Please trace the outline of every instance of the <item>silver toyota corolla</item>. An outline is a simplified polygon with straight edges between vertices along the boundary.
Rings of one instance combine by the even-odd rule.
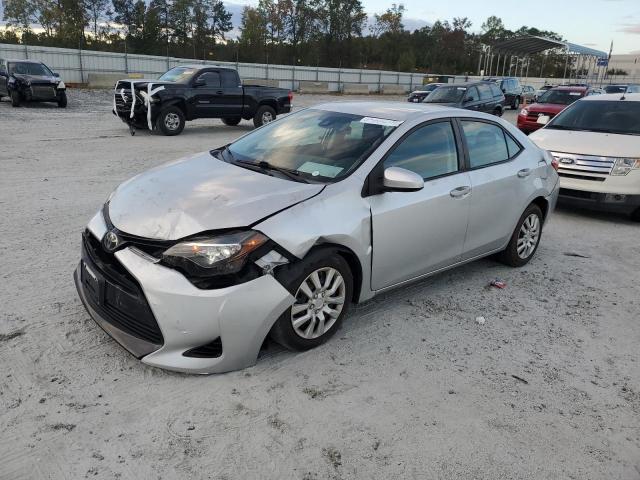
[[[399,103],[329,103],[297,112],[250,133],[228,145],[155,168],[119,185],[83,233],[82,258],[74,276],[79,295],[91,316],[110,335],[146,364],[184,372],[211,373],[240,369],[254,364],[267,335],[290,349],[303,350],[318,346],[337,331],[352,302],[364,302],[378,293],[496,252],[507,265],[522,266],[532,258],[540,241],[543,225],[556,204],[559,181],[550,155],[534,145],[513,126],[496,117],[453,108]]]

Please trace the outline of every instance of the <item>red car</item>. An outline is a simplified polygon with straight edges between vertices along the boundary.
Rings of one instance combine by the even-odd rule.
[[[552,88],[538,98],[537,102],[522,109],[517,118],[517,125],[520,130],[528,134],[541,128],[552,118],[572,103],[589,94],[589,87],[580,86],[565,86]]]

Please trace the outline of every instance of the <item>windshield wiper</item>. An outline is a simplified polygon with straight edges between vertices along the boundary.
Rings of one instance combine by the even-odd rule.
[[[249,170],[258,171],[273,176],[271,172],[275,171],[292,180],[304,183],[312,183],[303,177],[301,173],[294,170],[284,168],[273,165],[265,161],[253,162],[245,160],[236,159],[227,145],[225,148],[214,152],[220,152],[223,160],[241,167],[251,169]]]
[[[306,183],[310,183],[307,179],[303,178],[300,172],[293,170],[273,165],[265,161],[261,161],[256,164],[254,162],[253,165],[256,165],[261,168],[267,170],[276,171],[280,173],[290,179],[300,182]]]

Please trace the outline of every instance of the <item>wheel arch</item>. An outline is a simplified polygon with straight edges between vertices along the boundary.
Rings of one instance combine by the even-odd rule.
[[[549,210],[549,203],[547,199],[542,196],[539,196],[535,198],[530,202],[530,205],[533,204],[537,205],[541,210],[543,215],[543,224],[544,222],[548,216]]]

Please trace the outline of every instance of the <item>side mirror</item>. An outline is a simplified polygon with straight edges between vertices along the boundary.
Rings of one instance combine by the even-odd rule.
[[[406,169],[398,167],[389,167],[384,170],[383,183],[384,189],[387,191],[417,191],[424,188],[424,181],[422,177],[416,173]]]
[[[465,99],[464,97],[463,103],[469,103],[475,101],[475,98],[471,97],[466,97]]]
[[[205,86],[206,84],[204,80],[199,78],[195,80],[193,84],[194,87],[198,87]]]
[[[57,78],[61,77],[59,76],[61,75],[57,72],[53,72],[53,76]]]

